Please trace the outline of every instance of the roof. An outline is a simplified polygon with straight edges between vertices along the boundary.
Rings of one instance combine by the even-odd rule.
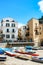
[[[27,23],[28,23],[32,20],[34,20],[32,19],[39,20],[35,18],[31,18]]]
[[[15,21],[13,18],[7,17],[8,18],[4,18],[0,21],[3,22],[3,21],[6,22],[4,21],[10,22],[8,21],[12,22],[16,22]]]

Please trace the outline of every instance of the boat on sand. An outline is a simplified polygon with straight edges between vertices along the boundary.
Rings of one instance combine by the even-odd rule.
[[[10,56],[15,56],[17,55],[13,52],[7,51],[5,51],[6,54]]]
[[[0,61],[5,61],[7,57],[4,55],[0,55]]]
[[[43,63],[43,57],[32,57],[32,61],[39,62],[39,63]]]

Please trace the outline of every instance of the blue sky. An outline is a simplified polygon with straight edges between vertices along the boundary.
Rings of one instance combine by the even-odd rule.
[[[38,18],[42,16],[43,14],[43,13],[40,9],[40,3],[38,6],[38,2],[42,1],[40,0],[0,0],[0,20],[3,18],[7,17],[11,17],[15,19],[18,23],[26,24],[28,20],[30,20],[32,18]],[[42,2],[42,4],[43,4],[43,3]]]

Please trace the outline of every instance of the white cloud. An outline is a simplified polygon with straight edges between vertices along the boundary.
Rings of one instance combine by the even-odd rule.
[[[42,0],[38,2],[38,4],[40,7],[41,12],[43,13],[43,0]]]
[[[20,27],[25,25],[26,24],[18,23],[18,28],[20,28]]]

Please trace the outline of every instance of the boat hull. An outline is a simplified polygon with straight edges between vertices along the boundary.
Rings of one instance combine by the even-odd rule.
[[[16,54],[14,53],[6,52],[7,55],[12,56],[16,56]]]
[[[6,56],[2,55],[0,55],[0,61],[5,61],[6,60]]]
[[[15,51],[16,53],[25,54],[31,55],[34,56],[39,56],[39,54],[31,53],[33,52],[25,52]]]
[[[32,58],[32,61],[43,63],[43,58]]]

